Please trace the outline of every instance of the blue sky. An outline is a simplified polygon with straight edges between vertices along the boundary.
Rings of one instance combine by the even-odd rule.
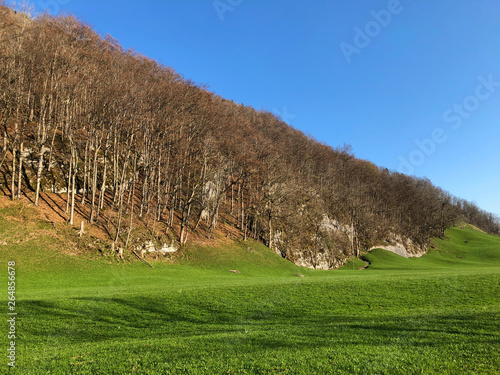
[[[191,0],[109,1],[79,0],[35,0],[35,11],[73,13],[103,35],[110,34],[126,48],[132,48],[174,69],[194,81],[207,84],[212,91],[224,97],[256,108],[279,112],[291,124],[319,140],[335,147],[346,143],[352,145],[355,155],[390,169],[429,178],[432,182],[453,194],[475,202],[482,208],[500,215],[500,45],[500,2],[496,0],[392,0],[388,1],[316,0]]]

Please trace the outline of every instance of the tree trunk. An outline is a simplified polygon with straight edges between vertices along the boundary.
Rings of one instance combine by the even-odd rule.
[[[109,132],[106,139],[106,141],[104,153],[104,160],[103,173],[101,189],[99,195],[99,204],[98,209],[96,215],[96,220],[98,219],[99,213],[104,207],[104,202],[106,185],[107,173],[107,166],[108,168],[107,158],[109,143]]]
[[[182,218],[181,226],[180,239],[180,243],[182,247],[186,244],[188,235],[188,227],[191,208],[191,203],[187,203],[187,207],[184,208]]]
[[[22,176],[22,172],[24,155],[23,156],[24,150],[24,142],[21,142],[20,146],[19,157],[18,175],[17,190],[17,199],[20,199],[21,197]]]
[[[87,187],[88,182],[87,181],[87,173],[88,167],[87,169],[88,160],[89,140],[87,140],[86,143],[84,157],[84,172],[83,176],[84,176],[83,184],[82,197],[81,202],[82,206],[85,205],[85,199],[87,195],[86,192],[88,190]],[[91,222],[92,224],[92,219]]]
[[[38,169],[37,167],[36,183],[35,204],[35,206],[38,206],[39,196],[40,192],[41,176],[43,169],[43,162],[45,150],[46,149],[42,146],[39,154]]]
[[[273,246],[272,231],[272,217],[271,213],[269,213],[268,218],[269,236],[269,242],[268,247],[272,250],[273,250]]]
[[[70,140],[71,144],[71,158],[72,170],[70,174],[71,178],[71,197],[70,220],[70,225],[73,225],[74,221],[75,200],[76,190],[76,185],[77,163],[77,153],[76,146],[74,143],[73,139]],[[69,195],[69,190],[68,193]]]
[[[76,188],[76,168],[73,169],[72,180],[71,200],[70,223],[70,225],[73,225],[74,221],[75,198]]]
[[[133,223],[133,216],[134,210],[135,196],[134,194],[135,190],[136,178],[137,160],[136,162],[137,157],[135,154],[134,157],[133,178],[132,187],[132,198],[130,204],[130,217],[129,226],[125,247],[127,247],[132,229]]]
[[[11,186],[11,200],[15,200],[16,195],[15,192],[15,188],[16,168],[16,158],[17,150],[14,148],[13,147],[12,153],[13,157],[12,158],[12,167]]]
[[[72,158],[74,158],[71,156],[69,164],[68,180],[67,185],[67,191],[66,208],[65,213],[67,214],[69,213],[70,205],[70,196],[71,186],[71,182],[73,167],[73,162]]]
[[[96,214],[95,202],[96,198],[97,182],[97,177],[98,167],[97,162],[98,152],[98,148],[96,147],[93,160],[92,184],[92,190],[91,205],[90,224],[94,223]]]

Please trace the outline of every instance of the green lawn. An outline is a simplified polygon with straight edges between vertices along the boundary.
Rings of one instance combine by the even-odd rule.
[[[46,223],[34,221],[27,225],[21,220],[11,222],[16,212],[0,210],[0,239],[8,243],[0,247],[0,260],[5,266],[3,279],[7,284],[7,261],[15,259],[17,275],[17,357],[15,370],[7,368],[7,359],[0,365],[1,373],[44,374],[369,374],[460,374],[464,373],[493,374],[500,372],[500,239],[472,230],[449,229],[446,240],[435,240],[435,250],[419,259],[406,259],[379,249],[366,256],[371,266],[359,272],[362,262],[355,262],[338,271],[317,271],[300,268],[284,260],[256,242],[237,243],[218,249],[189,247],[177,264],[154,262],[154,269],[138,262],[121,264],[111,260],[61,254],[65,239],[53,239]],[[7,287],[1,302],[7,314]],[[37,229],[41,235],[30,236]]]

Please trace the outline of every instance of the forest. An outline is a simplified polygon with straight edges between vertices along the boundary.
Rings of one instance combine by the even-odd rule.
[[[3,131],[0,155],[0,189],[13,200],[30,193],[38,205],[41,194],[59,194],[65,197],[68,222],[73,226],[75,207],[82,205],[89,207],[88,225],[111,225],[109,242],[128,248],[130,232],[138,220],[154,232],[160,223],[169,228],[180,246],[187,244],[192,233],[202,232],[212,237],[222,223],[236,227],[242,239],[253,238],[295,263],[300,258],[308,258],[313,268],[319,254],[330,260],[332,268],[340,262],[396,237],[425,249],[432,237],[442,237],[446,228],[466,221],[489,233],[500,235],[500,219],[472,203],[449,194],[425,179],[404,175],[356,158],[347,145],[335,148],[319,142],[287,124],[274,114],[239,104],[210,92],[208,88],[186,79],[179,73],[131,50],[124,50],[115,39],[98,35],[93,29],[72,16],[58,17],[43,15],[32,18],[2,5],[0,0],[0,126]]]

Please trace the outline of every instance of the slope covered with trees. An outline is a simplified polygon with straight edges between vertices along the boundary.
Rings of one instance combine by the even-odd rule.
[[[0,160],[3,177],[1,188],[14,199],[29,191],[37,205],[42,191],[66,195],[68,220],[73,225],[75,207],[82,204],[90,207],[87,220],[93,225],[104,225],[101,213],[105,210],[114,212],[110,241],[126,246],[134,218],[139,217],[152,228],[159,222],[171,228],[182,246],[191,233],[201,231],[210,234],[217,230],[220,220],[239,229],[242,237],[260,240],[284,257],[296,262],[300,258],[315,268],[319,255],[332,267],[345,258],[397,237],[424,249],[432,236],[442,236],[446,228],[460,221],[467,221],[490,233],[500,234],[499,219],[468,202],[452,196],[426,180],[396,173],[356,158],[347,147],[334,148],[311,139],[272,114],[228,101],[185,79],[178,73],[132,51],[125,51],[112,37],[102,38],[90,28],[72,17],[40,16],[33,20],[0,4],[0,125],[3,132]]]

